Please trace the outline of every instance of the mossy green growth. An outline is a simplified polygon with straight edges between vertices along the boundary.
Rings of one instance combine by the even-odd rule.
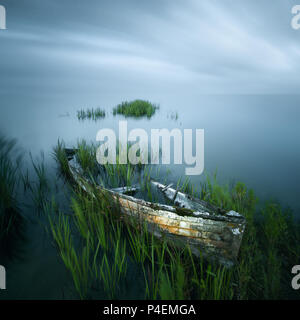
[[[195,215],[194,216],[194,211],[190,209],[178,207],[179,206],[174,206],[174,210],[175,209],[177,214],[180,216],[190,217],[194,217]]]
[[[136,100],[129,102],[125,101],[118,105],[113,109],[113,113],[114,115],[121,114],[125,116],[126,117],[133,117],[137,118],[144,117],[151,118],[159,107],[156,105],[148,101],[142,100]]]

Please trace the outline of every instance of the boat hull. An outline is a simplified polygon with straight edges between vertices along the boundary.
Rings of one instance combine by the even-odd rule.
[[[127,215],[133,217],[141,223],[147,222],[148,230],[158,237],[164,237],[181,246],[189,245],[193,253],[198,256],[202,256],[211,261],[218,262],[229,267],[235,265],[245,228],[245,224],[244,220],[237,221],[225,220],[221,221],[200,217],[193,217],[181,216],[171,210],[174,207],[166,208],[154,207],[146,203],[112,195],[119,204],[122,212]]]
[[[194,200],[188,195],[181,193],[181,199],[185,197],[190,202],[186,202],[187,208],[182,207],[151,203],[147,201],[135,198],[131,196],[97,186],[91,186],[79,171],[69,163],[69,169],[75,183],[86,192],[90,194],[97,192],[105,192],[111,196],[120,209],[122,215],[129,218],[127,221],[142,224],[146,223],[147,229],[157,237],[167,239],[182,247],[189,245],[193,254],[199,257],[201,256],[207,260],[221,264],[228,267],[233,266],[236,262],[246,224],[245,218],[238,213],[231,211],[224,214],[220,214],[221,210],[216,209],[217,213],[213,214],[212,211],[215,207],[207,203],[207,210],[205,210],[205,202],[198,200]],[[157,183],[158,188],[167,189],[162,185]],[[188,206],[194,202],[193,210]],[[171,188],[167,192],[173,192]],[[199,207],[199,211],[195,210]]]

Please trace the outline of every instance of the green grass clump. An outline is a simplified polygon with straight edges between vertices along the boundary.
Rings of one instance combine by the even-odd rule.
[[[62,141],[58,140],[57,145],[54,147],[53,152],[53,156],[57,163],[59,167],[59,172],[66,178],[71,178],[69,167],[67,153],[66,155],[65,148],[65,143]]]
[[[85,173],[87,173],[92,174],[95,170],[97,165],[96,158],[96,148],[93,144],[89,144],[84,140],[82,140],[77,143],[77,147],[76,158],[84,172]]]
[[[77,117],[80,121],[81,120],[91,119],[95,121],[99,119],[104,118],[106,115],[105,111],[99,108],[93,109],[94,108],[85,110],[81,109],[82,110],[77,111]]]
[[[156,105],[148,101],[140,100],[136,100],[129,102],[125,101],[118,105],[113,109],[113,113],[114,115],[119,114],[123,115],[126,117],[133,117],[138,118],[146,116],[147,118],[151,118],[159,107]]]

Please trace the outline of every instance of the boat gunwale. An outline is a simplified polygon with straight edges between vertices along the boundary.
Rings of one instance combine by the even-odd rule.
[[[227,215],[230,211],[223,215],[217,214],[211,214],[208,212],[201,212],[193,210],[189,209],[182,208],[178,206],[174,205],[172,206],[159,203],[155,203],[117,192],[95,184],[95,187],[101,192],[105,191],[109,193],[118,198],[120,198],[139,204],[140,206],[144,206],[156,211],[158,213],[162,211],[159,215],[163,216],[167,215],[163,212],[173,213],[174,217],[168,217],[174,220],[179,220],[197,223],[204,221],[201,219],[216,221],[238,224],[242,225],[246,223],[246,220],[244,216],[238,213],[238,216],[229,216]],[[87,180],[75,167],[70,164],[70,160],[72,160],[76,152],[75,150],[71,149],[65,149],[68,156],[68,165],[73,178],[77,184],[79,183],[78,179],[81,179],[83,184],[90,185],[93,184]],[[184,211],[187,210],[192,213],[197,212],[197,216],[188,215],[184,215],[178,214],[178,211]],[[191,196],[181,191],[180,192],[188,197],[192,201],[198,201]],[[208,207],[218,210],[219,208],[213,205],[208,203]],[[204,207],[206,202],[199,199]],[[76,174],[78,177],[74,178]]]

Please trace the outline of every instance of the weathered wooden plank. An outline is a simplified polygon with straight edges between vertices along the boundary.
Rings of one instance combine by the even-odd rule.
[[[198,246],[201,250],[204,257],[210,256],[210,259],[212,259],[211,255],[215,255],[214,260],[220,260],[221,263],[231,267],[236,260],[245,226],[243,223],[231,223],[220,221],[211,221],[207,219],[177,216],[173,216],[168,212],[146,208],[140,208],[139,205],[133,202],[119,198],[120,204],[125,213],[132,216],[136,216],[137,218],[153,224],[157,226],[156,231],[158,229],[168,237],[171,235],[173,240],[179,240],[183,243],[188,243],[192,246]],[[194,248],[193,252],[197,252],[196,248]]]
[[[125,186],[127,187],[122,187],[110,189],[111,191],[121,194],[129,195],[133,195],[140,189],[137,187],[129,187]]]

